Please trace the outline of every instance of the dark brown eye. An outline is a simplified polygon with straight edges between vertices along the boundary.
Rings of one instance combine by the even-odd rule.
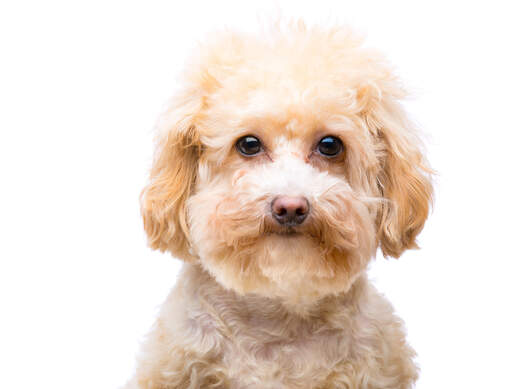
[[[245,136],[239,139],[236,143],[236,147],[239,152],[243,155],[248,156],[253,156],[259,153],[262,148],[261,143],[259,139],[253,136],[249,135],[250,136]]]
[[[325,156],[329,157],[333,157],[339,155],[343,150],[343,145],[342,141],[338,138],[333,136],[327,136],[322,138],[318,144],[317,149],[319,153]]]

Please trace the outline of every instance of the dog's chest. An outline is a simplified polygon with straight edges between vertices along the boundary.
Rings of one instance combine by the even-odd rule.
[[[236,343],[230,344],[227,348],[224,358],[232,389],[289,388],[314,388],[326,380],[333,368],[346,358],[349,347],[340,330],[324,330],[313,333],[304,332],[293,337],[263,336],[253,337],[249,336],[243,337]]]

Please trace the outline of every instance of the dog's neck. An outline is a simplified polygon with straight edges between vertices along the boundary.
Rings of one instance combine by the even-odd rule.
[[[316,331],[320,328],[329,328],[331,323],[335,322],[339,323],[340,315],[350,318],[358,313],[360,305],[367,298],[367,278],[365,272],[355,281],[349,291],[345,293],[321,298],[314,302],[292,304],[280,298],[272,298],[251,294],[240,295],[223,287],[207,272],[198,265],[185,264],[179,282],[183,283],[184,289],[189,296],[191,301],[195,301],[196,309],[207,313],[209,319],[215,327],[220,328],[229,333],[232,328],[245,328],[255,331],[275,332],[281,334],[285,332],[290,335],[304,331]],[[225,319],[229,318],[230,323]]]

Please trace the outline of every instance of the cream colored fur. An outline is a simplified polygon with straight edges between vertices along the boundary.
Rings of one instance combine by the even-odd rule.
[[[388,302],[367,282],[366,267],[380,246],[384,255],[398,257],[404,250],[416,247],[415,239],[428,215],[432,193],[429,170],[416,135],[399,102],[406,95],[388,62],[380,54],[362,47],[362,40],[345,28],[307,28],[300,22],[273,29],[263,36],[225,32],[215,36],[187,66],[183,86],[160,121],[155,156],[150,182],[141,195],[142,212],[151,247],[170,252],[187,262],[141,352],[137,372],[126,388],[150,389],[177,388],[410,388],[417,377],[413,350],[406,344],[403,326]],[[283,234],[270,213],[271,200],[280,195],[305,197],[312,208],[306,221],[289,234]],[[260,138],[264,151],[253,157],[242,156],[235,147],[236,141],[247,134]],[[345,146],[339,156],[329,159],[317,151],[318,141],[327,135],[340,138]]]

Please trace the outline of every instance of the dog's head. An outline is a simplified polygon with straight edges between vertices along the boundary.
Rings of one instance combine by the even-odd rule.
[[[348,290],[380,246],[385,256],[399,257],[405,249],[416,247],[415,239],[428,216],[432,193],[429,170],[420,149],[420,143],[399,102],[406,95],[390,66],[378,53],[362,48],[362,41],[345,29],[308,29],[299,24],[284,31],[276,31],[265,39],[226,33],[202,49],[187,71],[184,86],[160,121],[156,152],[150,180],[141,197],[145,228],[152,248],[170,252],[187,261],[197,261],[223,285],[238,292],[309,299]]]

